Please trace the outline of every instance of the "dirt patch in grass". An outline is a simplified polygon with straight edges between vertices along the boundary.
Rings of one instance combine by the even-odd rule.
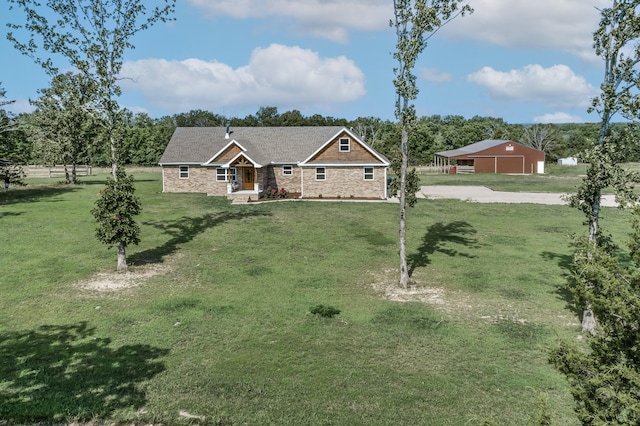
[[[448,291],[444,288],[436,286],[432,286],[419,282],[414,283],[406,288],[402,288],[392,277],[399,277],[399,271],[384,271],[380,274],[374,274],[375,279],[372,285],[375,291],[382,295],[387,299],[398,302],[416,302],[427,303],[447,312],[456,312],[470,310],[472,306],[468,298],[463,295]]]
[[[104,293],[107,292],[117,292],[133,288],[142,285],[149,279],[155,276],[165,274],[172,269],[172,261],[165,261],[161,263],[152,263],[136,266],[130,266],[127,272],[101,272],[97,273],[88,280],[76,283],[75,286],[83,291]]]

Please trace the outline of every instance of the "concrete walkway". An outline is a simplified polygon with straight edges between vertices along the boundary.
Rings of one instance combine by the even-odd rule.
[[[422,186],[420,190],[417,194],[418,198],[441,199],[456,199],[482,203],[525,203],[555,205],[566,205],[567,203],[563,198],[568,194],[554,193],[520,192],[505,192],[495,191],[483,186],[452,186],[441,185],[439,186]],[[602,207],[616,207],[615,195],[603,195],[601,203]]]

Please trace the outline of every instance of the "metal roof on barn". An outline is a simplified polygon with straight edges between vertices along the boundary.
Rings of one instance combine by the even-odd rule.
[[[477,142],[458,149],[439,152],[434,154],[443,157],[450,158],[469,155],[489,149],[502,144],[510,142],[513,143],[512,141],[508,140],[482,140],[484,141]]]

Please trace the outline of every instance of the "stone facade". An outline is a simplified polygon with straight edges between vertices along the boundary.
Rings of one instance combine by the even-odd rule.
[[[188,168],[188,177],[180,177],[180,166],[163,166],[163,192],[197,192],[204,193],[211,195],[225,196],[227,193],[227,182],[216,182],[216,169],[212,168],[190,165]]]
[[[265,174],[267,178],[265,181],[264,188],[272,188],[277,189],[284,188],[289,192],[301,192],[302,190],[301,182],[302,170],[296,165],[290,165],[291,169],[291,174],[287,175],[284,174],[284,165],[276,165],[268,167]]]
[[[304,190],[302,194],[303,198],[335,197],[348,198],[354,197],[361,198],[383,198],[386,194],[386,175],[384,167],[372,167],[373,171],[373,180],[365,180],[364,173],[364,167],[324,167],[326,176],[324,181],[316,179],[316,167],[306,167],[301,169],[303,173],[304,186]]]

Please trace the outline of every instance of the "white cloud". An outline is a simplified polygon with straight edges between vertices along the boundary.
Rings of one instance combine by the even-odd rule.
[[[475,10],[473,14],[457,19],[445,27],[443,34],[460,38],[470,38],[509,48],[547,49],[552,48],[563,50],[584,58],[594,58],[592,33],[597,29],[599,18],[597,7],[601,8],[612,5],[610,0],[498,0],[472,0],[471,4]]]
[[[347,57],[322,58],[315,52],[302,48],[273,44],[266,48],[258,48],[253,51],[247,65],[235,69],[223,63],[191,59],[172,61],[160,59],[147,59],[125,63],[121,75],[131,78],[122,81],[123,90],[140,90],[145,98],[154,105],[169,111],[197,109],[212,109],[220,107],[248,107],[274,105],[285,108],[319,107],[354,101],[366,94],[364,73]]]
[[[539,116],[534,117],[533,122],[535,123],[546,124],[553,123],[557,124],[570,123],[583,123],[587,121],[583,118],[579,116],[566,113],[562,112],[558,112],[554,113],[549,113]]]
[[[451,81],[453,78],[451,74],[442,72],[434,68],[425,68],[420,71],[420,78],[424,80],[436,83],[443,83]]]
[[[278,17],[294,20],[293,27],[296,32],[312,35],[343,43],[348,40],[349,31],[374,31],[388,29],[388,23],[393,14],[392,3],[386,0],[221,0],[217,1],[203,0],[187,0],[192,4],[202,9],[211,16],[227,16],[238,19],[256,18],[261,19],[271,19]]]
[[[470,0],[474,13],[464,17],[458,17],[443,29],[441,36],[477,40],[509,48],[560,49],[581,57],[594,59],[592,44],[592,34],[596,29],[599,18],[598,8],[610,6],[611,0]],[[212,17],[226,16],[238,19],[274,19],[281,18],[290,20],[297,32],[325,38],[339,42],[347,42],[350,31],[389,31],[388,21],[393,18],[393,4],[386,0],[187,0],[193,5],[199,8]]]
[[[535,64],[526,66],[519,70],[511,70],[507,72],[498,71],[488,66],[467,76],[468,81],[487,88],[491,96],[497,99],[518,102],[538,102],[553,107],[581,107],[586,108],[593,97],[597,95],[598,90],[588,82],[584,77],[577,75],[566,65],[555,65],[548,68]]]

